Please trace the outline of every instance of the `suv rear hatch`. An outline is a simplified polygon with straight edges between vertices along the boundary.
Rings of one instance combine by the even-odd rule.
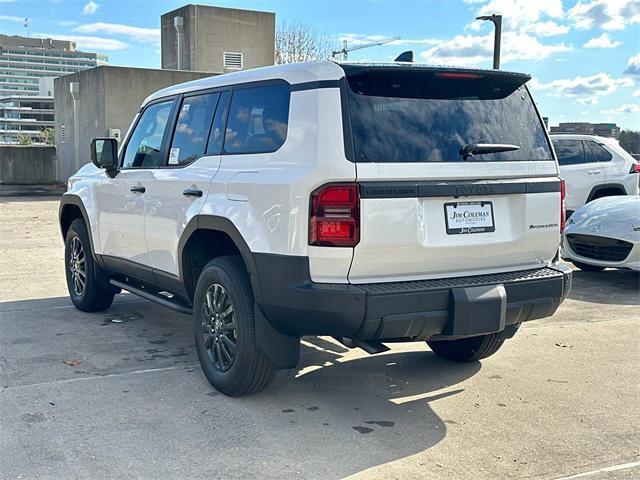
[[[356,174],[360,189],[360,240],[355,248],[348,279],[353,284],[462,276],[536,268],[548,264],[556,254],[560,240],[560,214],[561,196],[557,165],[544,127],[525,84],[530,76],[505,72],[432,68],[413,66],[368,66],[342,65],[346,73],[345,93],[348,110],[345,120],[347,155],[356,165]]]

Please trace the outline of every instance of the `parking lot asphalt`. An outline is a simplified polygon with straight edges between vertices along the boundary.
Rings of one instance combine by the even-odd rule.
[[[67,298],[62,261],[64,252],[56,221],[58,198],[0,197],[0,479],[239,478],[471,478],[475,479],[640,478],[640,289],[638,274],[613,270],[596,273],[575,272],[573,293],[552,318],[528,323],[496,355],[480,363],[452,364],[437,358],[424,343],[393,345],[388,353],[370,356],[359,350],[348,350],[327,338],[304,338],[300,366],[278,374],[271,387],[257,395],[234,400],[217,393],[207,384],[195,357],[189,318],[127,294],[118,296],[110,310],[90,315],[76,310]]]

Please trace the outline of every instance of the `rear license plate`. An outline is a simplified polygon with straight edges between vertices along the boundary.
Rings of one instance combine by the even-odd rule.
[[[466,234],[490,232],[494,232],[495,228],[492,202],[466,202],[444,203],[447,234]]]

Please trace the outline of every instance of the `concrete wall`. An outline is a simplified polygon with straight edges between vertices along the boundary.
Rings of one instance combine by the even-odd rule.
[[[52,146],[12,146],[0,146],[0,184],[47,184],[54,183],[56,178],[56,149]]]
[[[165,87],[211,75],[210,73],[147,69],[107,66],[101,66],[55,79],[55,92],[56,144],[58,151],[58,180],[64,182],[76,171],[73,119],[73,100],[70,93],[70,83],[76,81],[80,84],[78,107],[80,150],[80,166],[90,162],[90,143],[92,138],[109,136],[109,129],[119,129],[123,139],[142,101],[149,95]]]
[[[275,14],[271,12],[255,11],[197,5],[189,5],[161,15],[161,35],[162,67],[177,69],[177,36],[174,26],[174,17],[181,16],[184,22],[184,44],[182,49],[184,62],[183,69],[188,70],[222,73],[232,71],[223,69],[223,52],[238,52],[244,55],[244,69],[273,65],[275,50]]]

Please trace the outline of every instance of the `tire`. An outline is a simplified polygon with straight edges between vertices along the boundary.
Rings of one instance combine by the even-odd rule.
[[[580,262],[574,261],[570,261],[578,268],[583,271],[592,272],[598,272],[602,271],[606,267],[596,265],[592,265]]]
[[[445,341],[447,340],[431,341],[427,341],[428,345],[436,355],[451,361],[460,362],[474,362],[489,357],[498,351],[504,343],[504,339],[500,338],[500,333],[494,333],[483,335],[455,340]]]
[[[75,219],[69,227],[65,240],[65,271],[68,290],[72,302],[80,311],[91,312],[103,311],[110,307],[114,299],[115,291],[109,284],[108,278],[94,261],[86,225],[82,219]]]
[[[257,345],[255,334],[254,311],[254,299],[248,276],[241,258],[237,256],[222,256],[211,261],[203,268],[196,286],[193,310],[193,325],[195,342],[198,356],[202,369],[209,383],[220,392],[231,397],[238,397],[259,392],[268,386],[275,374],[274,368]]]

